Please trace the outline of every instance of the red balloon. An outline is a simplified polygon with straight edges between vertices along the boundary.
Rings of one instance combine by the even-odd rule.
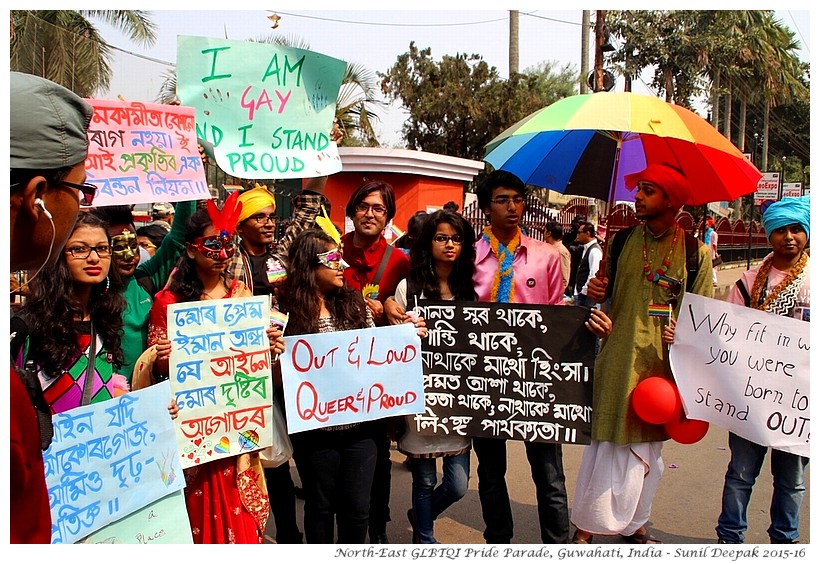
[[[682,413],[681,416],[673,419],[665,424],[665,430],[670,437],[677,442],[683,444],[692,444],[698,442],[707,434],[709,427],[709,423],[701,420],[694,420],[686,418]]]
[[[681,410],[681,401],[675,384],[666,378],[656,376],[648,378],[640,382],[632,392],[631,401],[633,408],[638,416],[644,421],[651,424],[664,424],[673,419]]]

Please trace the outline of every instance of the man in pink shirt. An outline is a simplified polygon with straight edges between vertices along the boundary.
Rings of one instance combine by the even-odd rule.
[[[560,255],[554,246],[533,239],[523,234],[519,226],[524,209],[526,186],[516,175],[500,169],[489,174],[477,187],[477,201],[491,223],[476,241],[476,266],[473,279],[478,300],[487,302],[562,305],[564,288]],[[536,491],[541,539],[543,543],[562,544],[569,541],[569,520],[561,444],[535,442],[524,442]],[[485,527],[484,538],[489,543],[510,543],[513,536],[513,519],[505,478],[507,464],[506,439],[473,437],[473,445],[478,461],[478,487]],[[606,335],[611,328],[609,318],[598,310],[593,310],[587,327],[599,336]]]

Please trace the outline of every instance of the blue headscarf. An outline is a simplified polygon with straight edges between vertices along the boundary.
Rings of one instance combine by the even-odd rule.
[[[763,226],[767,239],[775,229],[796,223],[801,225],[805,231],[808,241],[810,233],[810,203],[809,196],[803,196],[799,197],[791,197],[785,198],[773,203],[767,208],[762,217]]]

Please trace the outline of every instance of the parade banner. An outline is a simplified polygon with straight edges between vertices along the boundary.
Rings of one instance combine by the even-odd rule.
[[[314,177],[333,174],[342,170],[336,144],[329,139],[346,62],[303,49],[262,43],[179,35],[177,57],[177,92],[182,102],[196,108],[197,137],[213,145],[216,160],[220,168],[232,176],[250,179],[281,179]]]
[[[52,543],[74,543],[102,528],[185,486],[176,443],[173,422],[168,412],[171,396],[169,384],[163,383],[136,392],[53,415],[54,439],[43,455],[52,521]]]
[[[183,491],[181,490],[154,502],[120,520],[105,527],[83,539],[80,543],[87,544],[193,544],[193,540]],[[179,479],[185,481],[181,475]]]
[[[269,296],[259,296],[170,304],[167,311],[168,336],[172,343],[169,372],[172,390],[180,411],[177,421],[177,437],[183,468],[264,448],[272,444],[272,392],[270,343],[266,333],[269,323]]]
[[[692,294],[686,292],[677,321],[674,344],[670,346],[670,363],[682,400],[687,417],[712,423],[755,443],[808,457],[810,453],[810,397],[809,392],[810,326],[807,322]]]
[[[422,350],[425,399],[425,413],[415,416],[416,430],[422,434],[475,436],[555,443],[588,444],[590,440],[595,337],[584,325],[590,310],[582,307],[419,300],[417,309],[425,319],[429,333]]]
[[[198,150],[194,120],[194,109],[190,107],[114,100],[88,99],[94,109],[94,114],[88,131],[89,149],[85,164],[89,183],[96,185],[98,189],[93,203],[95,207],[113,205],[197,200],[211,198],[204,172],[204,167]]]
[[[290,434],[323,427],[361,422],[399,415],[419,413],[424,409],[423,396],[420,340],[413,325],[406,323],[394,326],[285,337],[286,350],[280,359],[284,388],[288,430]]]

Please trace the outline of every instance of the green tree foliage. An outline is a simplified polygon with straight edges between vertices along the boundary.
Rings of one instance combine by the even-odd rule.
[[[11,23],[10,66],[12,70],[41,76],[63,85],[83,97],[90,97],[109,88],[112,72],[111,68],[112,48],[103,39],[89,18],[104,22],[118,29],[139,45],[152,46],[156,40],[156,26],[150,19],[149,12],[130,10],[11,10]]]
[[[409,116],[401,132],[408,148],[481,161],[484,155],[484,145],[505,129],[529,114],[575,92],[579,74],[569,65],[554,72],[552,64],[546,63],[505,80],[500,78],[495,67],[491,67],[477,54],[444,55],[440,61],[433,60],[430,48],[420,49],[411,41],[408,51],[398,57],[396,63],[385,73],[378,73],[382,80],[382,90],[390,102],[399,101]]]

